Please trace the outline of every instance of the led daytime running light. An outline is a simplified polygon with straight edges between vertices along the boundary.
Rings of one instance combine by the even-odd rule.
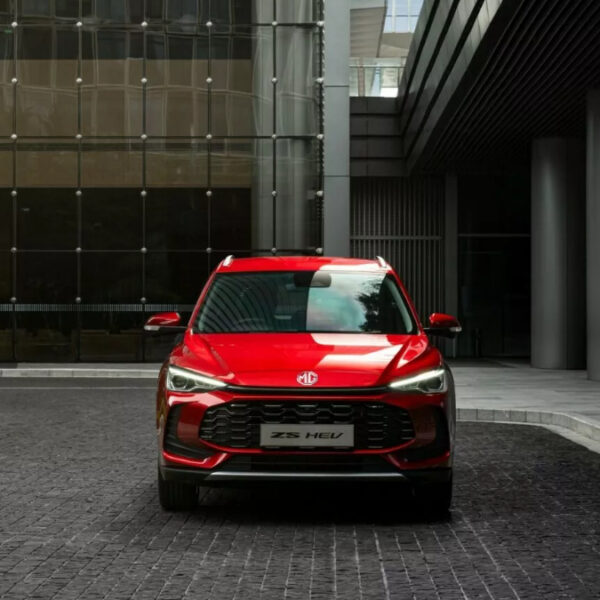
[[[169,366],[167,378],[167,388],[172,391],[181,392],[190,391],[206,391],[215,389],[228,387],[225,382],[203,375],[199,373],[175,366]],[[191,384],[189,388],[185,388],[176,386],[173,381],[174,378],[182,378]]]
[[[434,370],[428,371],[409,377],[391,382],[388,386],[394,389],[401,389],[417,387],[419,383],[446,376],[445,375],[445,371],[442,367]]]

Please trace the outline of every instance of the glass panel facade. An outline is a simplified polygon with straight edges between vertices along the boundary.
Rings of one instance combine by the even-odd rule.
[[[384,33],[405,32],[415,32],[417,22],[425,0],[388,0],[386,16],[384,28]]]
[[[46,361],[161,360],[172,342],[147,338],[141,328],[146,318],[157,311],[176,310],[188,316],[212,268],[230,252],[242,257],[271,251],[305,253],[323,245],[319,191],[322,187],[322,30],[317,23],[324,17],[321,0],[7,0],[0,4],[0,360]]]

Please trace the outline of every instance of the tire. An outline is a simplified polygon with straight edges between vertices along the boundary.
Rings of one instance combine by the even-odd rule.
[[[196,485],[178,482],[168,481],[163,478],[159,470],[158,477],[158,482],[159,500],[163,509],[170,511],[191,510],[197,507],[198,497],[198,490]]]
[[[446,482],[441,482],[426,484],[421,484],[414,487],[414,496],[418,509],[433,517],[443,517],[448,515],[450,510],[452,499],[452,478]]]

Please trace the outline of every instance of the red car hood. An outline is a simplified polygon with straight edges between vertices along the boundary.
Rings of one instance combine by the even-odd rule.
[[[185,344],[174,353],[172,361],[176,364],[227,380],[233,384],[251,386],[303,388],[297,377],[306,370],[316,374],[318,379],[311,387],[357,387],[372,386],[388,381],[392,373],[406,371],[402,367],[431,352],[426,336],[413,335],[332,334],[186,334]]]

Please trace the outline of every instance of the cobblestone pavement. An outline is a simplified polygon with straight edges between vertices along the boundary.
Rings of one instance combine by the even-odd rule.
[[[11,380],[2,380],[0,392],[0,597],[7,599],[42,598],[179,599],[338,598],[342,599],[567,598],[600,598],[600,456],[546,430],[527,426],[465,423],[459,424],[455,502],[450,520],[431,522],[419,514],[406,497],[391,488],[309,489],[271,488],[258,491],[213,490],[203,492],[200,506],[194,513],[168,514],[159,509],[155,481],[155,449],[152,386],[133,382],[43,382],[11,384]]]

